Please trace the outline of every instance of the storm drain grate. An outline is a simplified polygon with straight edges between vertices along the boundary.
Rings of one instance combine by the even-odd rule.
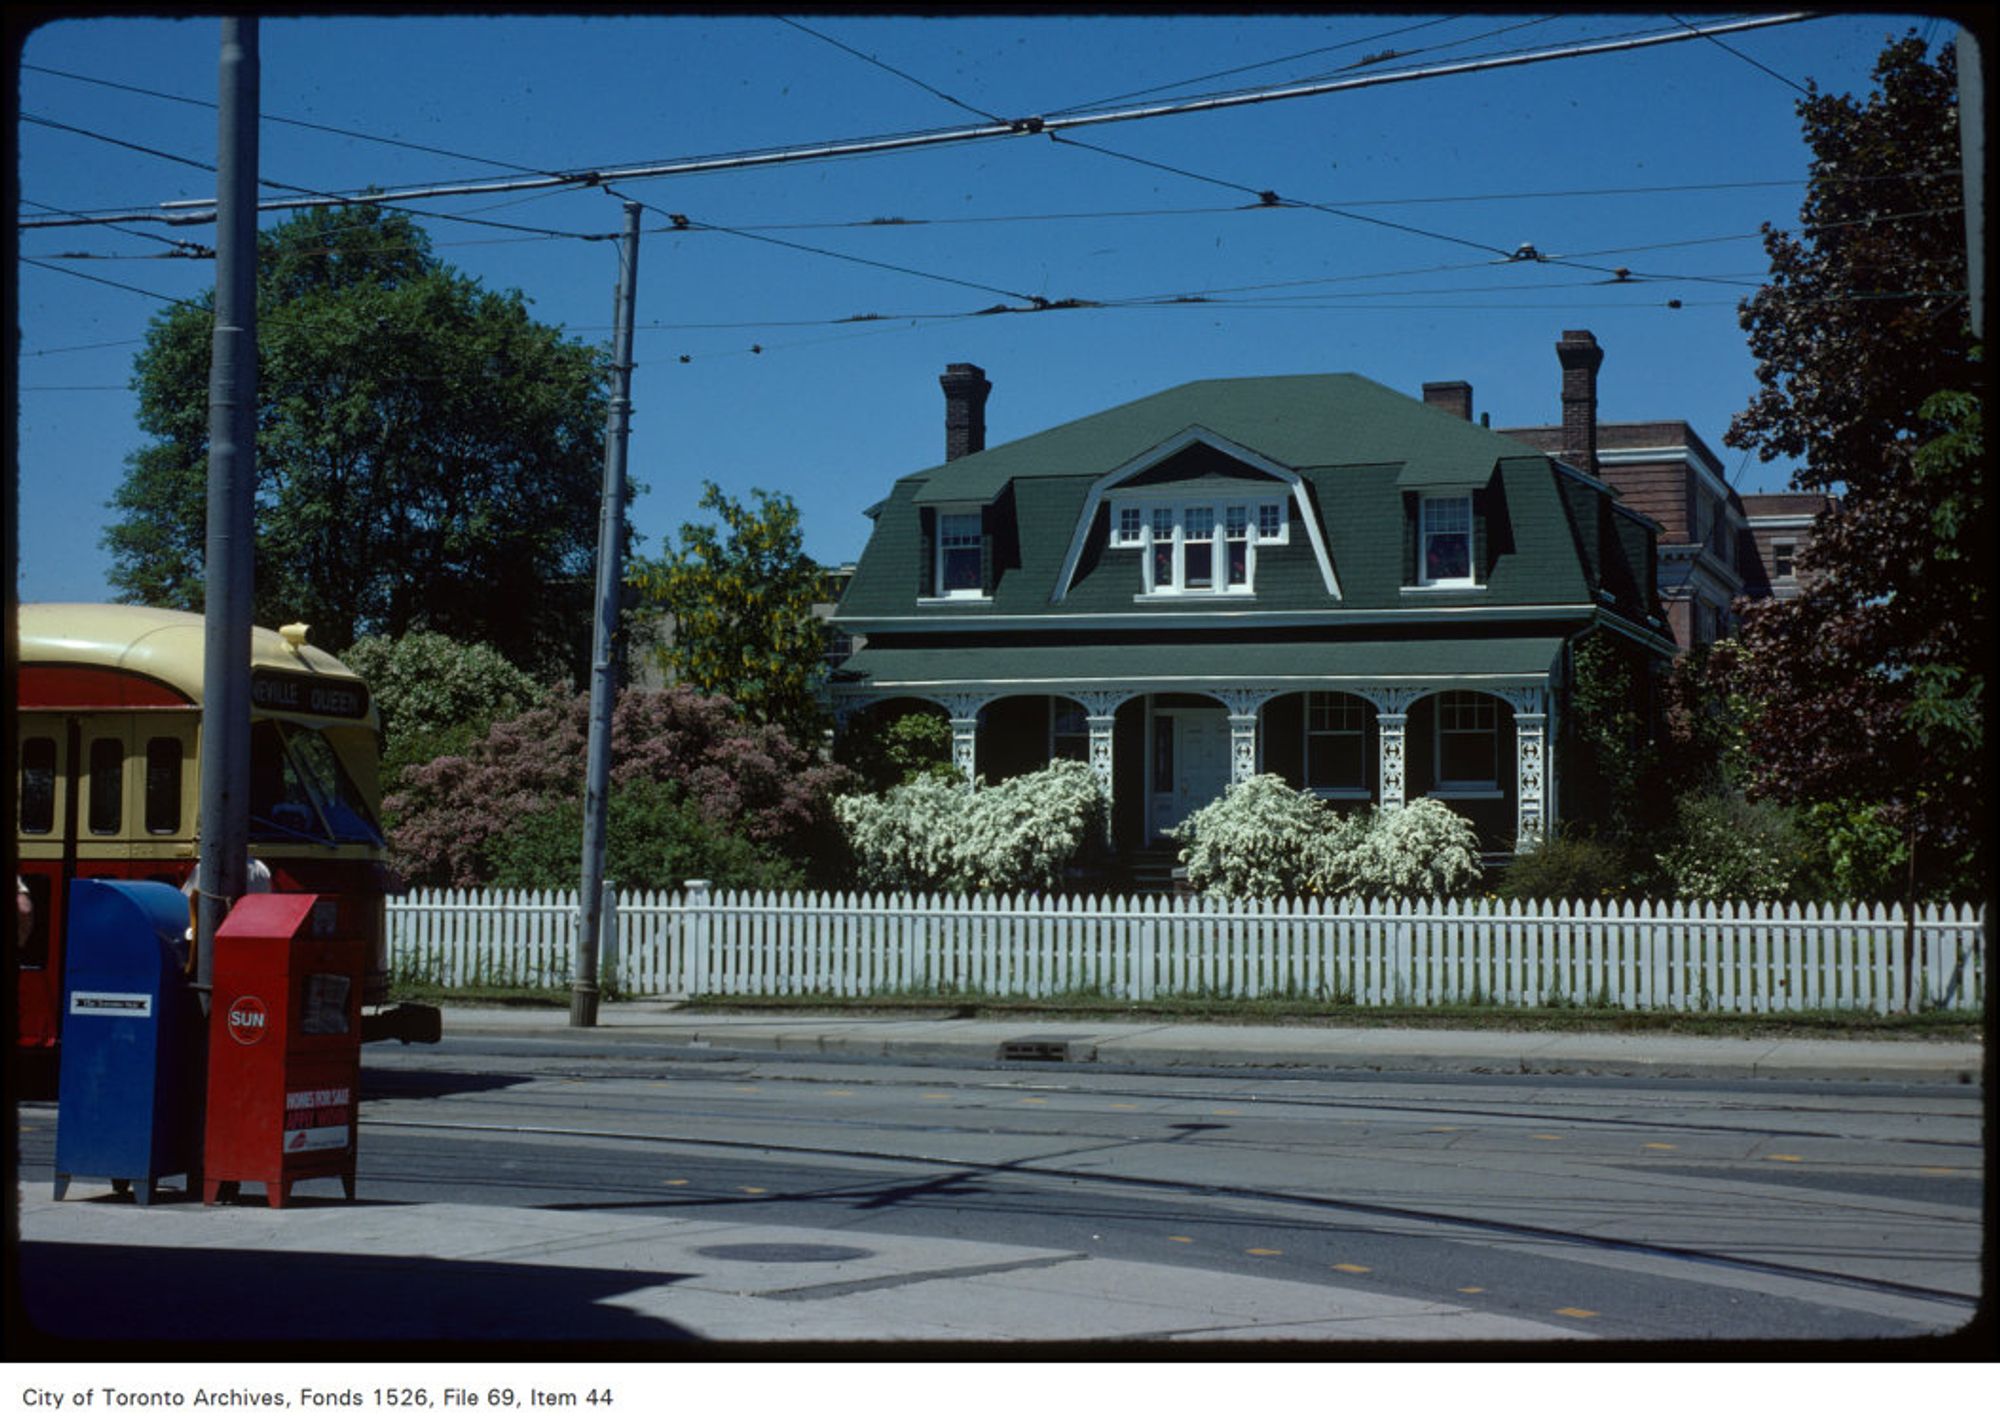
[[[1050,1036],[1028,1036],[1004,1041],[998,1047],[998,1059],[1002,1061],[1033,1062],[1055,1062],[1088,1061],[1094,1059],[1094,1049],[1087,1044],[1073,1045],[1070,1039]]]

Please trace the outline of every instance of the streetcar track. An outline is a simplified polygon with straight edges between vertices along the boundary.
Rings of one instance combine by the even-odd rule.
[[[1086,1093],[1069,1084],[980,1082],[968,1090],[1070,1093],[1135,1102],[1206,1104],[1253,1104],[1333,1112],[1368,1111],[1410,1115],[1428,1120],[1507,1121],[1603,1130],[1666,1131],[1738,1137],[1756,1136],[1797,1140],[1864,1141],[1871,1144],[1902,1144],[1984,1151],[1983,1141],[1894,1135],[1884,1136],[1809,1127],[1623,1117],[1579,1116],[1556,1107],[1534,1110],[1501,1109],[1440,1101],[1414,1102],[1388,1098],[1338,1099],[1263,1097],[1225,1090],[1189,1091],[1093,1089]],[[539,1072],[525,1081],[715,1081],[713,1074],[607,1074],[596,1072]],[[1789,1117],[1816,1113],[1820,1108],[1723,1105],[1713,1109],[1755,1110]],[[1978,1119],[1980,1111],[1937,1113],[1940,1122]],[[1842,1113],[1907,1119],[1907,1109]],[[1657,1109],[1687,1109],[1685,1101],[1643,1103]],[[784,1119],[841,1124],[838,1118],[790,1117]],[[525,1093],[509,1092],[510,1105],[531,1101]],[[801,1086],[823,1085],[820,1079],[787,1079]],[[1603,1105],[1580,1098],[1574,1106]],[[874,1086],[900,1086],[908,1083],[863,1083]]]
[[[842,1157],[903,1165],[944,1167],[965,1175],[989,1178],[1011,1175],[1085,1183],[1098,1186],[1213,1198],[1370,1217],[1610,1253],[1626,1254],[1941,1304],[1969,1310],[1979,1307],[1979,1295],[1677,1245],[1586,1234],[1520,1221],[1473,1217],[1402,1205],[1339,1199],[1222,1183],[1120,1175],[1048,1165],[1043,1158],[1029,1157],[1000,1163],[769,1141],[740,1141],[663,1136],[655,1134],[468,1122],[378,1120],[372,1124],[403,1129],[600,1140],[662,1146],[689,1146],[807,1156]],[[601,1206],[579,1203],[542,1206],[551,1209],[595,1209]]]

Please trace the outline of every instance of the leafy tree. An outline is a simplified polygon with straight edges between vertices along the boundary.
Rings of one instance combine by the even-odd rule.
[[[677,783],[642,780],[624,783],[608,795],[606,817],[606,876],[624,890],[678,890],[688,879],[705,879],[725,889],[789,889],[801,883],[804,871],[769,844],[757,844],[713,826]],[[583,802],[574,796],[536,809],[513,823],[490,845],[492,887],[538,890],[576,889],[579,877],[579,847],[583,826]]]
[[[398,637],[416,627],[494,646],[511,661],[552,676],[566,670],[582,679],[587,657],[604,416],[604,354],[532,319],[520,292],[493,293],[437,260],[411,217],[365,205],[308,211],[259,235],[256,618],[267,623],[304,619],[336,653],[364,634]],[[126,600],[198,610],[203,595],[208,373],[213,295],[157,314],[134,366],[140,426],[155,440],[133,455],[112,504],[121,517],[105,534],[114,582]]]
[[[703,696],[681,684],[660,693],[629,691],[618,696],[612,718],[612,798],[629,783],[674,783],[707,828],[719,836],[737,836],[809,867],[834,858],[825,846],[833,835],[828,798],[852,785],[852,775],[797,746],[774,726],[746,724],[727,699]],[[448,756],[405,770],[399,790],[383,803],[394,820],[390,843],[397,868],[415,884],[472,887],[493,882],[506,836],[524,819],[583,798],[589,708],[587,696],[547,698],[520,715],[498,722],[462,756]],[[581,815],[572,854],[581,862]]]
[[[358,640],[341,655],[345,663],[367,681],[382,720],[384,733],[383,770],[385,781],[393,782],[404,768],[450,754],[463,754],[499,719],[512,717],[536,702],[546,690],[487,644],[461,642],[433,631],[417,630],[395,639],[372,635]]]
[[[870,791],[880,792],[927,777],[962,782],[962,776],[953,763],[951,727],[941,710],[920,710],[900,714],[885,721],[882,712],[863,712],[844,729],[836,745],[836,759],[859,774]]]
[[[752,720],[781,727],[796,743],[818,744],[827,721],[820,694],[825,672],[821,627],[811,610],[823,594],[824,572],[803,552],[798,510],[789,497],[753,490],[754,507],[727,497],[714,483],[704,482],[700,508],[715,512],[723,524],[683,524],[677,546],[665,546],[659,558],[635,560],[627,578],[649,607],[672,617],[672,633],[657,652],[662,665],[674,679],[706,693],[727,695]]]
[[[1869,832],[1890,828],[1904,841],[1907,892],[1938,893],[1980,888],[1990,879],[1989,786],[1983,759],[1984,672],[1992,650],[1987,578],[1993,534],[1982,474],[1981,359],[1968,324],[1954,51],[1946,47],[1934,59],[1915,35],[1890,43],[1876,62],[1876,90],[1865,99],[1812,93],[1797,106],[1814,156],[1798,236],[1766,230],[1772,277],[1740,310],[1763,387],[1726,435],[1731,445],[1801,460],[1793,486],[1839,496],[1798,561],[1802,595],[1749,608],[1740,639],[1711,655],[1713,683],[1740,700],[1750,793],[1791,805],[1869,802]]]

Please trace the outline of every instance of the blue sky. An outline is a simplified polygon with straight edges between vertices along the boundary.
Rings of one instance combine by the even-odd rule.
[[[788,493],[802,508],[808,552],[829,563],[857,557],[870,527],[862,513],[900,476],[942,460],[944,364],[971,360],[992,378],[988,441],[995,444],[1194,378],[1353,371],[1415,396],[1425,380],[1466,379],[1496,427],[1558,421],[1558,334],[1588,327],[1604,347],[1602,417],[1688,420],[1746,491],[1782,489],[1788,470],[1722,447],[1722,434],[1755,385],[1734,307],[1765,272],[1759,223],[1795,227],[1805,165],[1792,84],[1860,94],[1884,40],[1912,26],[1942,43],[1953,26],[1919,17],[1844,14],[1730,37],[1274,103],[1223,113],[1100,126],[1075,137],[1178,172],[1035,137],[627,184],[644,203],[630,471],[650,489],[632,508],[647,551],[695,515],[701,481]],[[975,124],[974,110],[1008,117],[1316,78],[1393,48],[1372,72],[1674,28],[1664,15],[806,18],[818,37],[776,18],[272,18],[261,23],[263,176],[324,192],[612,165]],[[18,272],[21,598],[109,599],[101,537],[127,455],[143,443],[128,379],[158,297],[192,297],[213,283],[212,262],[162,257],[159,241],[103,226],[22,231]],[[21,218],[213,196],[212,175],[159,154],[214,162],[217,21],[107,18],[56,22],[29,34],[19,56]],[[539,317],[589,341],[608,341],[616,257],[609,243],[574,238],[619,229],[618,200],[592,191],[421,202],[439,256],[494,288],[519,288]],[[1202,301],[997,315],[973,312],[1037,298],[1112,302],[1199,295]],[[1612,286],[1596,271],[1498,258],[1520,246],[1648,277]],[[447,151],[451,156],[269,121],[284,117]],[[664,212],[747,233],[673,232]],[[1340,209],[1259,208],[1249,190]],[[753,240],[759,234],[902,270]],[[526,233],[446,219],[455,215],[533,227]]]

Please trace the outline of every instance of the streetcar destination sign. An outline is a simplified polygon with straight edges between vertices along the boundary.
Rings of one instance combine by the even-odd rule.
[[[336,680],[303,673],[257,667],[251,671],[251,693],[253,705],[262,710],[347,719],[364,719],[370,710],[367,686],[352,680]]]

